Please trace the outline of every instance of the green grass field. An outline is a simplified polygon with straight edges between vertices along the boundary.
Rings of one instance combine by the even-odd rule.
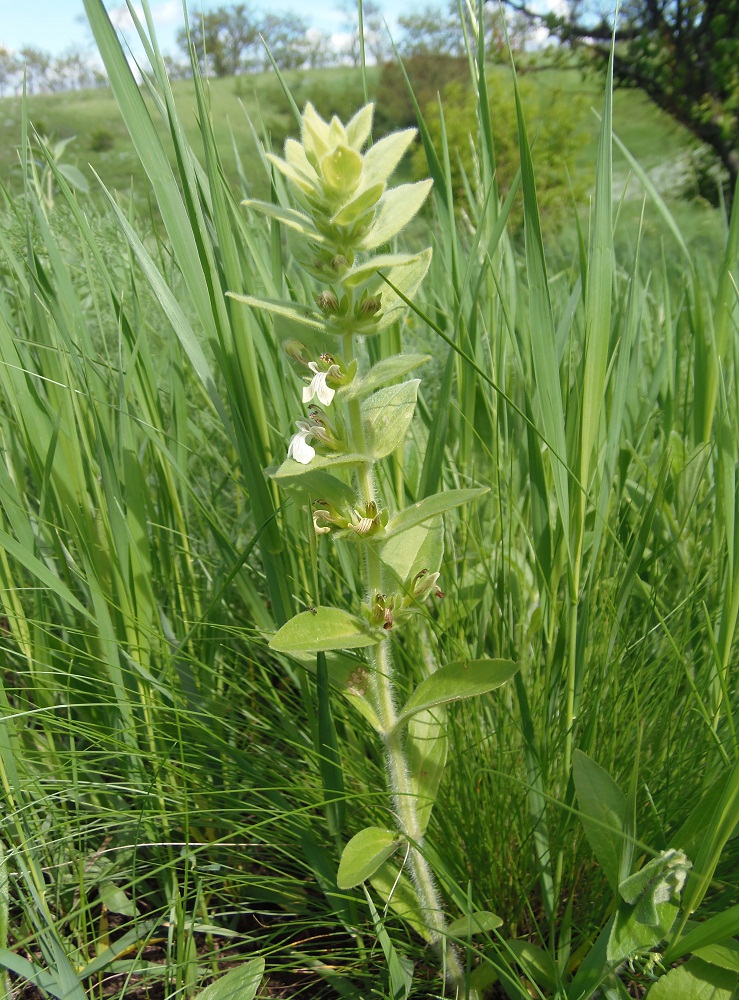
[[[688,147],[683,133],[636,96],[587,80],[594,115],[578,157],[589,191],[554,227],[540,224],[534,156],[520,116],[519,171],[510,199],[499,198],[487,117],[475,122],[476,173],[455,201],[450,149],[423,136],[432,194],[409,226],[419,189],[385,190],[349,134],[316,124],[314,166],[306,154],[296,185],[257,148],[242,107],[276,151],[299,129],[275,76],[170,84],[160,62],[144,99],[98,0],[85,0],[112,90],[28,99],[27,119],[70,143],[61,162],[97,170],[108,191],[74,192],[49,150],[24,145],[21,102],[0,101],[0,889],[0,1000],[350,998],[391,1000],[736,1000],[739,977],[739,685],[736,678],[739,607],[738,197],[730,226],[718,211],[671,194],[668,171]],[[361,72],[338,70],[287,77],[294,100],[346,118],[363,104]],[[311,414],[302,391],[334,365],[335,396]],[[641,225],[643,196],[612,143],[612,127],[631,150],[650,189]],[[285,463],[308,424],[316,456]],[[319,198],[299,187],[312,170],[323,179]],[[572,71],[544,84],[581,89]]]
[[[93,184],[93,169],[112,190],[127,191],[132,183],[140,193],[145,187],[142,171],[113,95],[108,88],[64,94],[32,95],[27,100],[29,121],[42,133],[61,139],[74,137],[66,155]],[[239,181],[235,158],[228,152],[234,144],[243,160],[246,176],[262,183],[250,121],[279,148],[294,123],[286,97],[274,73],[208,80],[208,87],[213,128],[230,182]],[[646,171],[654,171],[660,192],[673,207],[678,200],[670,190],[669,171],[691,149],[691,140],[685,128],[673,122],[638,91],[618,90],[614,100],[614,131]],[[325,117],[335,113],[345,118],[364,102],[360,70],[344,68],[286,73],[286,80],[299,107],[309,98]],[[536,84],[545,90],[576,94],[585,111],[578,165],[591,183],[598,140],[597,112],[602,92],[602,82],[575,69],[535,72]],[[4,98],[0,100],[0,176],[7,184],[19,181],[18,155],[22,111],[21,98]],[[188,141],[196,145],[198,136],[196,101],[192,81],[175,81],[171,87]],[[697,229],[709,229],[714,218],[708,206],[683,205],[679,207],[689,232],[691,221]],[[628,165],[617,153],[614,161],[618,187],[625,185],[629,174]],[[377,87],[378,69],[368,68],[368,94],[373,100]],[[632,182],[631,197],[640,201],[640,185]],[[167,132],[163,122],[157,125],[162,138]],[[109,149],[98,150],[101,140]]]
[[[146,189],[140,162],[135,153],[113,94],[108,88],[61,94],[33,95],[28,98],[28,119],[40,132],[60,138],[75,137],[67,158],[82,170],[92,185],[94,169],[112,190],[127,191],[132,184],[140,195]],[[239,180],[235,160],[229,152],[233,139],[243,159],[247,176],[261,176],[249,118],[258,129],[265,129],[280,146],[294,123],[287,100],[275,74],[253,74],[209,81],[213,127],[231,182]],[[326,115],[335,111],[344,113],[362,104],[361,74],[355,70],[338,68],[313,72],[292,72],[287,77],[295,99],[302,104],[310,96]],[[17,149],[19,145],[22,110],[20,97],[0,99],[0,175],[6,183],[19,177]],[[188,140],[194,144],[199,140],[194,86],[188,81],[175,81],[173,90]],[[101,139],[101,130],[103,142],[112,144],[107,150],[95,150]],[[161,122],[158,133],[164,138],[167,127]]]

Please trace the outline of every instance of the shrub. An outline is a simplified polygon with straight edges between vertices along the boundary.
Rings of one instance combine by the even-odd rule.
[[[533,74],[520,79],[519,84],[522,102],[532,143],[539,201],[543,221],[552,224],[561,216],[562,209],[583,193],[585,186],[581,171],[575,171],[577,153],[582,144],[582,127],[584,116],[584,97],[553,85],[543,75]],[[467,84],[454,80],[443,88],[444,124],[450,153],[452,181],[455,194],[461,204],[466,205],[465,175],[474,191],[479,170],[479,150],[472,137],[479,134],[475,94]],[[488,101],[494,141],[498,183],[502,196],[507,193],[519,167],[518,142],[514,93],[510,73],[499,67],[488,78]],[[441,150],[441,133],[438,101],[425,105],[424,115],[436,148]],[[414,176],[422,177],[427,170],[423,149],[417,146],[413,159]],[[520,224],[522,214],[513,210],[513,224]]]
[[[466,59],[440,55],[429,56],[419,55],[404,60],[404,66],[417,100],[422,109],[437,101],[437,96],[445,87],[454,82],[462,85],[469,80],[469,65]],[[415,111],[401,67],[396,61],[383,66],[379,77],[377,93],[377,107],[375,127],[378,132],[383,134],[396,128],[417,126]]]
[[[90,149],[95,152],[104,152],[113,148],[115,141],[114,135],[107,127],[98,127],[91,132],[89,141]]]
[[[708,145],[701,145],[692,150],[688,158],[686,174],[682,190],[683,197],[690,199],[702,199],[714,207],[718,207],[721,201],[721,197],[727,198],[730,190],[730,186],[728,173],[713,150]]]

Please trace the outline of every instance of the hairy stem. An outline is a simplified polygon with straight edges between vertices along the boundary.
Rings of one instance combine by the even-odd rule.
[[[408,861],[420,910],[428,928],[431,941],[445,963],[447,976],[453,985],[460,986],[464,984],[464,969],[453,947],[447,942],[445,934],[446,925],[433,872],[422,852],[423,834],[418,820],[417,799],[412,787],[402,733],[397,727],[397,711],[389,637],[369,649],[371,688],[375,708],[382,727],[388,786],[393,799],[398,828],[408,842]],[[370,603],[382,592],[383,583],[382,568],[377,548],[369,543],[365,548],[365,584]],[[348,402],[350,451],[364,455],[366,444],[359,403],[356,398]],[[370,458],[357,467],[357,486],[361,502],[376,500],[374,461]],[[346,335],[343,346],[346,360],[351,362],[354,353],[353,336]]]

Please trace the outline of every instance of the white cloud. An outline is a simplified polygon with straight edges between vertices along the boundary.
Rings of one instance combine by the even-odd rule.
[[[165,0],[165,2],[159,3],[152,7],[152,17],[156,25],[165,26],[173,25],[181,23],[183,19],[182,6],[179,0]]]
[[[158,26],[168,26],[179,23],[182,19],[182,7],[178,0],[163,0],[165,1],[151,6],[151,13],[154,24]],[[109,14],[113,25],[117,30],[125,32],[130,31],[134,28],[133,20],[126,4],[121,4],[109,9]],[[136,16],[143,24],[144,20],[143,9],[139,3],[132,4]]]
[[[333,32],[330,36],[330,46],[331,50],[338,54],[341,62],[350,62],[354,43],[353,36],[350,32]]]
[[[542,14],[553,13],[564,17],[568,12],[568,6],[566,0],[540,0],[539,4],[534,4],[532,9]],[[531,42],[532,47],[537,48],[543,47],[551,43],[555,39],[544,25],[540,25],[532,31]]]
[[[133,20],[126,5],[120,5],[109,9],[108,12],[112,23],[115,28],[120,31],[128,31],[134,28]],[[140,5],[134,3],[133,7],[136,15],[139,20],[143,21],[143,10]]]

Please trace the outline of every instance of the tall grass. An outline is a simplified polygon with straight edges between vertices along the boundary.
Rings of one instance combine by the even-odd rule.
[[[412,926],[381,906],[375,925],[362,893],[336,889],[338,854],[358,821],[387,824],[381,765],[363,724],[342,707],[332,709],[337,751],[326,768],[327,685],[301,663],[269,653],[266,640],[291,615],[333,593],[362,597],[360,577],[344,551],[315,544],[309,514],[279,496],[263,470],[283,460],[298,400],[280,348],[291,327],[235,305],[226,292],[295,299],[303,280],[275,223],[249,213],[225,178],[232,151],[215,141],[207,81],[195,80],[201,146],[187,142],[146,7],[141,31],[152,73],[138,86],[101,3],[85,6],[119,107],[151,187],[151,215],[101,182],[95,197],[77,196],[48,155],[57,195],[50,209],[32,183],[3,196],[0,236],[0,586],[3,672],[0,676],[0,966],[56,997],[122,994],[136,986],[168,996],[191,993],[245,955],[266,957],[269,989],[288,995],[384,996],[374,934],[385,926],[396,949],[416,959],[415,996],[438,996],[442,988]],[[444,597],[427,616],[421,635],[396,644],[397,669],[412,682],[451,658],[510,657],[522,664],[515,686],[450,712],[450,763],[427,838],[451,919],[480,908],[504,921],[466,954],[478,982],[499,978],[509,996],[522,997],[515,941],[541,944],[555,963],[555,984],[535,995],[565,995],[567,977],[608,915],[608,888],[580,834],[571,765],[575,749],[587,752],[634,794],[638,851],[666,847],[704,791],[737,760],[737,622],[739,611],[737,300],[739,197],[720,254],[694,254],[655,193],[644,211],[666,221],[663,262],[647,271],[639,258],[613,254],[621,233],[611,186],[610,83],[606,88],[593,205],[572,209],[580,250],[567,262],[541,240],[534,171],[522,117],[520,178],[509,196],[524,198],[524,248],[508,231],[495,180],[495,134],[485,90],[485,54],[470,31],[470,67],[479,95],[478,176],[470,179],[467,215],[454,205],[448,147],[435,148],[419,122],[435,193],[426,226],[435,247],[432,270],[407,321],[366,346],[374,361],[404,347],[433,355],[412,443],[381,463],[382,488],[400,504],[471,483],[490,486],[489,499],[445,520]],[[717,868],[705,905],[716,913],[737,898],[735,840]],[[264,160],[265,177],[275,201],[285,203],[285,191]]]

